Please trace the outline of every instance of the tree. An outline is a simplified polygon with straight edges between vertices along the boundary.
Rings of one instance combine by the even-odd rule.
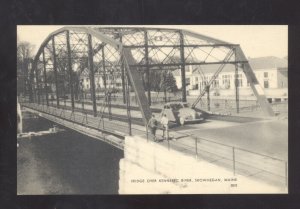
[[[175,78],[174,77],[171,70],[169,69],[165,70],[161,69],[156,69],[158,70],[151,70],[149,73],[150,81],[149,86],[148,88],[147,83],[147,76],[146,72],[144,72],[142,78],[144,86],[145,91],[147,91],[149,87],[151,89],[149,90],[154,91],[158,93],[157,95],[158,97],[159,92],[162,91],[164,92],[164,97],[165,103],[167,100],[167,92],[171,92],[175,94],[178,90],[178,89]]]
[[[178,87],[177,86],[176,81],[173,75],[169,70],[167,73],[166,71],[165,80],[165,84],[167,88],[166,89],[170,92],[174,93],[174,92],[178,91]]]
[[[29,63],[31,62],[33,54],[34,46],[28,42],[19,42],[19,38],[18,40],[17,45],[17,90],[18,94],[27,94],[27,92],[31,89],[30,84],[31,86],[31,82],[29,82]]]
[[[63,96],[65,94],[69,94],[71,89],[69,73],[68,66],[68,57],[67,50],[63,48],[62,48],[56,56],[57,72],[57,76],[58,94],[59,96]],[[81,74],[88,65],[88,61],[87,57],[81,57],[77,56],[75,51],[71,51],[71,57],[72,72],[71,70],[73,87],[74,97],[76,99],[78,99],[80,91],[80,76]],[[47,83],[51,84],[52,85],[56,85],[54,70],[49,70],[51,71],[47,71]],[[51,56],[52,57],[50,59],[53,64],[53,51],[51,47],[47,48]],[[75,71],[74,69],[76,61],[79,65],[77,69]],[[47,62],[50,60],[45,60]]]
[[[178,90],[175,78],[170,70],[151,70],[149,74],[150,80],[150,90],[158,92],[165,89],[166,91],[174,93],[175,92]],[[146,73],[144,73],[143,80],[147,81],[147,77]],[[147,82],[143,82],[145,83],[144,87],[146,91],[148,89],[146,83]]]
[[[147,79],[148,81],[146,73],[143,73],[142,79],[144,86],[145,91],[147,91],[149,87],[150,89],[152,91],[156,91],[156,92],[160,91],[161,87],[160,84],[161,86],[161,81],[162,77],[161,76],[161,72],[157,70],[151,70],[149,73],[150,81],[149,86],[148,88],[147,83]]]
[[[164,98],[165,102],[167,101],[166,96],[167,98],[167,92],[169,92],[176,93],[174,92],[178,91],[177,84],[176,86],[176,81],[173,75],[170,71],[163,71],[162,74],[162,78],[163,78],[161,82],[161,88],[163,89],[164,93]]]
[[[34,45],[33,45],[28,42],[27,42],[21,41],[23,42],[18,42],[17,45],[17,59],[20,61],[30,58],[34,57],[33,56]]]

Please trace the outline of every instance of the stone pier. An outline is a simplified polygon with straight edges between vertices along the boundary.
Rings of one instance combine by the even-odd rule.
[[[151,142],[139,137],[129,137],[125,137],[124,150],[124,158],[120,160],[119,181],[119,194],[219,194],[242,193],[287,193],[286,189],[279,188],[251,178],[239,175],[234,175],[232,171],[226,169],[210,163],[201,159],[197,159],[182,152],[170,150],[159,143]]]

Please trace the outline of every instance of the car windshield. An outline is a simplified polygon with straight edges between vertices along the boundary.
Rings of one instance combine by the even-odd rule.
[[[188,108],[190,106],[186,103],[183,103],[183,107]]]
[[[174,110],[178,110],[183,107],[182,106],[181,104],[170,104],[170,107]]]

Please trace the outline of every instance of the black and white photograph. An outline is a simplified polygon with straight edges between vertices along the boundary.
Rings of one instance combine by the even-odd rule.
[[[288,25],[17,25],[17,116],[18,121],[17,144],[17,195],[88,195],[111,194],[119,195],[144,194],[289,194],[288,130]]]

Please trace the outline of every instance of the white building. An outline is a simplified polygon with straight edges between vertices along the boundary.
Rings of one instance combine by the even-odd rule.
[[[249,62],[257,78],[259,83],[264,90],[267,97],[270,98],[275,98],[286,99],[288,92],[287,88],[288,84],[287,73],[288,75],[287,61],[288,60],[270,56],[271,57],[262,57],[249,59]],[[198,95],[204,89],[207,82],[209,82],[212,77],[219,67],[221,65],[210,65],[192,66],[186,65],[186,75],[187,91],[188,95]],[[215,80],[211,86],[211,94],[217,96],[235,96],[235,65],[227,64]],[[239,92],[240,96],[254,96],[243,70],[239,68],[238,76]],[[178,88],[182,87],[181,78],[181,71],[178,69],[173,72]]]
[[[121,89],[122,87],[122,81],[121,76],[119,73],[115,73],[113,74],[107,73],[106,78],[106,88],[109,89]],[[86,67],[80,75],[80,81],[82,81],[83,90],[87,91],[90,90],[90,80],[89,71]],[[97,72],[94,74],[95,84],[95,89],[98,90],[104,89],[104,79],[103,75]]]

